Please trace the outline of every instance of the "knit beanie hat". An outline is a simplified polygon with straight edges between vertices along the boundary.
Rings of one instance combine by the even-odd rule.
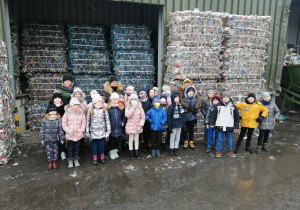
[[[256,97],[254,93],[249,93],[247,97],[247,98],[252,97],[255,99],[256,99]]]
[[[215,91],[212,89],[210,89],[206,92],[208,93],[206,94],[211,93],[215,94]]]
[[[220,98],[219,94],[214,94],[212,98],[212,101],[217,100],[220,102]]]
[[[76,92],[78,92],[83,96],[84,95],[82,89],[78,87],[75,87],[73,90],[73,95],[72,96],[74,97]]]
[[[72,76],[68,74],[65,74],[63,77],[63,82],[68,81],[66,80],[70,80],[72,83],[73,79]]]
[[[102,96],[101,98],[100,94],[94,94],[90,97],[92,97],[92,103],[95,104],[97,102],[101,101],[102,103]]]
[[[125,99],[124,95],[119,95],[119,99],[123,98],[124,99]]]
[[[47,113],[51,112],[52,111],[57,111],[57,108],[55,104],[52,103],[48,105],[47,109]]]
[[[112,83],[114,81],[118,81],[115,76],[111,75],[109,78],[109,83]]]
[[[171,87],[169,86],[164,84],[162,87],[163,92],[166,92],[167,89]]]
[[[222,98],[226,97],[230,98],[230,93],[226,91],[225,90],[222,94]]]
[[[134,87],[130,85],[128,86],[127,86],[126,90],[129,89],[131,89],[132,92],[134,89]]]
[[[268,97],[272,97],[271,96],[269,92],[265,92],[262,94],[262,98]]]
[[[129,99],[129,101],[134,100],[132,99],[138,100],[138,96],[136,92],[137,91],[133,91],[130,96]]]
[[[98,94],[98,91],[96,90],[91,90],[90,93],[91,98],[93,94]]]
[[[145,94],[147,97],[147,95],[146,91],[141,91],[140,90],[139,95],[141,94]]]
[[[152,104],[154,105],[156,103],[160,103],[160,99],[158,97],[154,97],[153,100]]]
[[[164,92],[160,95],[160,99],[163,98],[165,98],[167,101],[167,96],[165,92]]]
[[[114,98],[119,100],[119,95],[116,93],[112,93],[110,99],[111,100]]]
[[[156,87],[151,88],[156,91],[158,91],[160,90]]]
[[[74,97],[72,97],[69,104],[71,105],[69,106],[80,105],[80,103],[78,99]]]
[[[59,92],[55,92],[52,97],[53,102],[55,98],[60,98],[62,100],[63,97],[62,96]]]
[[[191,80],[189,79],[185,79],[183,82],[184,85],[186,82],[190,82],[192,84]]]

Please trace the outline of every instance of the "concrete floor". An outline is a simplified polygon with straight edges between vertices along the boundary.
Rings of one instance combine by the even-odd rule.
[[[271,152],[263,152],[259,155],[255,154],[250,154],[242,150],[236,159],[226,155],[225,144],[222,158],[215,158],[215,152],[205,153],[205,147],[200,140],[196,141],[196,150],[186,149],[180,149],[180,157],[169,156],[168,152],[164,151],[162,158],[147,158],[148,154],[142,153],[141,160],[129,160],[127,152],[122,154],[120,158],[116,160],[107,159],[107,164],[94,166],[92,162],[91,145],[87,142],[86,153],[80,160],[81,165],[79,168],[67,169],[67,161],[58,160],[59,169],[48,171],[45,148],[39,143],[38,132],[28,133],[29,137],[24,138],[24,144],[19,147],[21,154],[14,153],[8,164],[0,166],[0,209],[93,209],[97,208],[108,209],[151,209],[155,208],[162,209],[300,209],[300,168],[299,164],[300,154],[300,139],[299,135],[300,123],[299,116],[292,116],[287,118],[286,123],[277,123],[276,130],[271,133],[269,148]],[[257,137],[252,138],[252,147],[256,147]],[[271,160],[268,156],[274,156],[276,160]],[[236,142],[237,135],[233,140],[233,146]]]

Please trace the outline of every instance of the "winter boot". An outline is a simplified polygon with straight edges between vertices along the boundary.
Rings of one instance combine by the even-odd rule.
[[[269,151],[267,147],[267,143],[264,143],[262,149],[263,150],[266,152],[268,152]]]
[[[186,140],[185,139],[183,148],[186,149],[188,146],[188,140]]]
[[[105,164],[106,163],[104,154],[101,154],[101,159],[100,160],[101,164]]]
[[[257,146],[256,154],[260,154],[261,152],[261,146]]]
[[[80,166],[79,162],[79,158],[77,157],[78,158],[74,158],[74,163],[75,167],[79,167]]]
[[[152,158],[156,157],[156,153],[155,149],[152,149]]]
[[[94,155],[93,158],[93,163],[94,165],[98,165],[98,160],[97,155]]]
[[[207,145],[207,140],[208,142],[207,138],[204,138],[204,145]]]
[[[221,156],[222,156],[220,151],[216,151],[216,156],[217,158],[221,158]]]
[[[176,156],[180,155],[178,153],[178,148],[175,148],[174,151],[175,156]]]
[[[58,165],[57,167],[57,160],[54,160],[53,163],[53,169],[57,169]]]
[[[118,149],[113,150],[115,151],[114,154],[116,159],[120,158],[119,157],[118,153]]]
[[[129,156],[132,161],[134,158],[133,154],[133,150],[129,150]]]
[[[73,168],[74,167],[73,164],[73,158],[68,158],[68,168]]]
[[[194,142],[193,141],[189,141],[189,145],[191,149],[195,149]]]
[[[206,151],[207,153],[211,152],[211,146],[207,146],[207,150]]]
[[[135,150],[135,154],[137,159],[140,160],[139,150]]]
[[[64,160],[66,159],[66,155],[65,152],[61,152],[61,159]]]
[[[174,149],[172,148],[170,148],[170,155],[173,156],[174,154]]]
[[[236,145],[236,147],[234,153],[237,154],[239,153],[239,147],[241,146]]]
[[[253,154],[254,153],[252,148],[249,147],[251,146],[246,146],[245,151],[247,151],[251,154]]]
[[[110,150],[110,157],[112,160],[116,159],[114,152],[116,150]]]
[[[53,167],[53,161],[48,161],[48,170],[51,170]]]
[[[161,154],[160,150],[156,150],[156,156],[159,158],[163,157],[161,155]]]

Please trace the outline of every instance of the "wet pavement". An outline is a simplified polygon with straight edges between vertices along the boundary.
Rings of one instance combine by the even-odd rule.
[[[259,154],[250,154],[242,150],[236,158],[228,157],[224,148],[222,158],[215,158],[215,153],[205,153],[205,147],[200,140],[196,142],[196,150],[187,149],[187,150],[180,149],[178,157],[171,156],[164,150],[162,158],[147,158],[148,154],[142,153],[141,160],[129,160],[127,152],[121,155],[121,159],[113,160],[107,159],[107,164],[94,166],[92,162],[91,145],[86,145],[86,155],[80,159],[80,168],[67,169],[67,161],[58,160],[59,169],[48,171],[45,149],[38,142],[37,133],[29,133],[29,137],[25,138],[23,145],[19,147],[22,153],[11,159],[7,165],[0,167],[0,209],[93,209],[97,208],[108,209],[150,209],[154,208],[165,209],[300,209],[300,167],[299,163],[300,157],[300,131],[300,123],[299,116],[292,116],[287,118],[286,123],[277,123],[275,133],[273,130],[269,146],[270,152],[263,152]],[[257,137],[252,138],[252,147],[256,147]],[[234,146],[238,136],[234,136]],[[269,156],[274,156],[274,160],[269,159]]]

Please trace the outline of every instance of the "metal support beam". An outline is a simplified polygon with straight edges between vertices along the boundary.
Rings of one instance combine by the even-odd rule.
[[[164,57],[163,50],[164,46],[163,42],[164,38],[164,6],[160,6],[159,9],[158,26],[158,56],[157,67],[158,65],[157,74],[157,87],[158,87],[160,91],[162,87],[162,83],[163,77],[162,79],[163,73],[163,55]]]

